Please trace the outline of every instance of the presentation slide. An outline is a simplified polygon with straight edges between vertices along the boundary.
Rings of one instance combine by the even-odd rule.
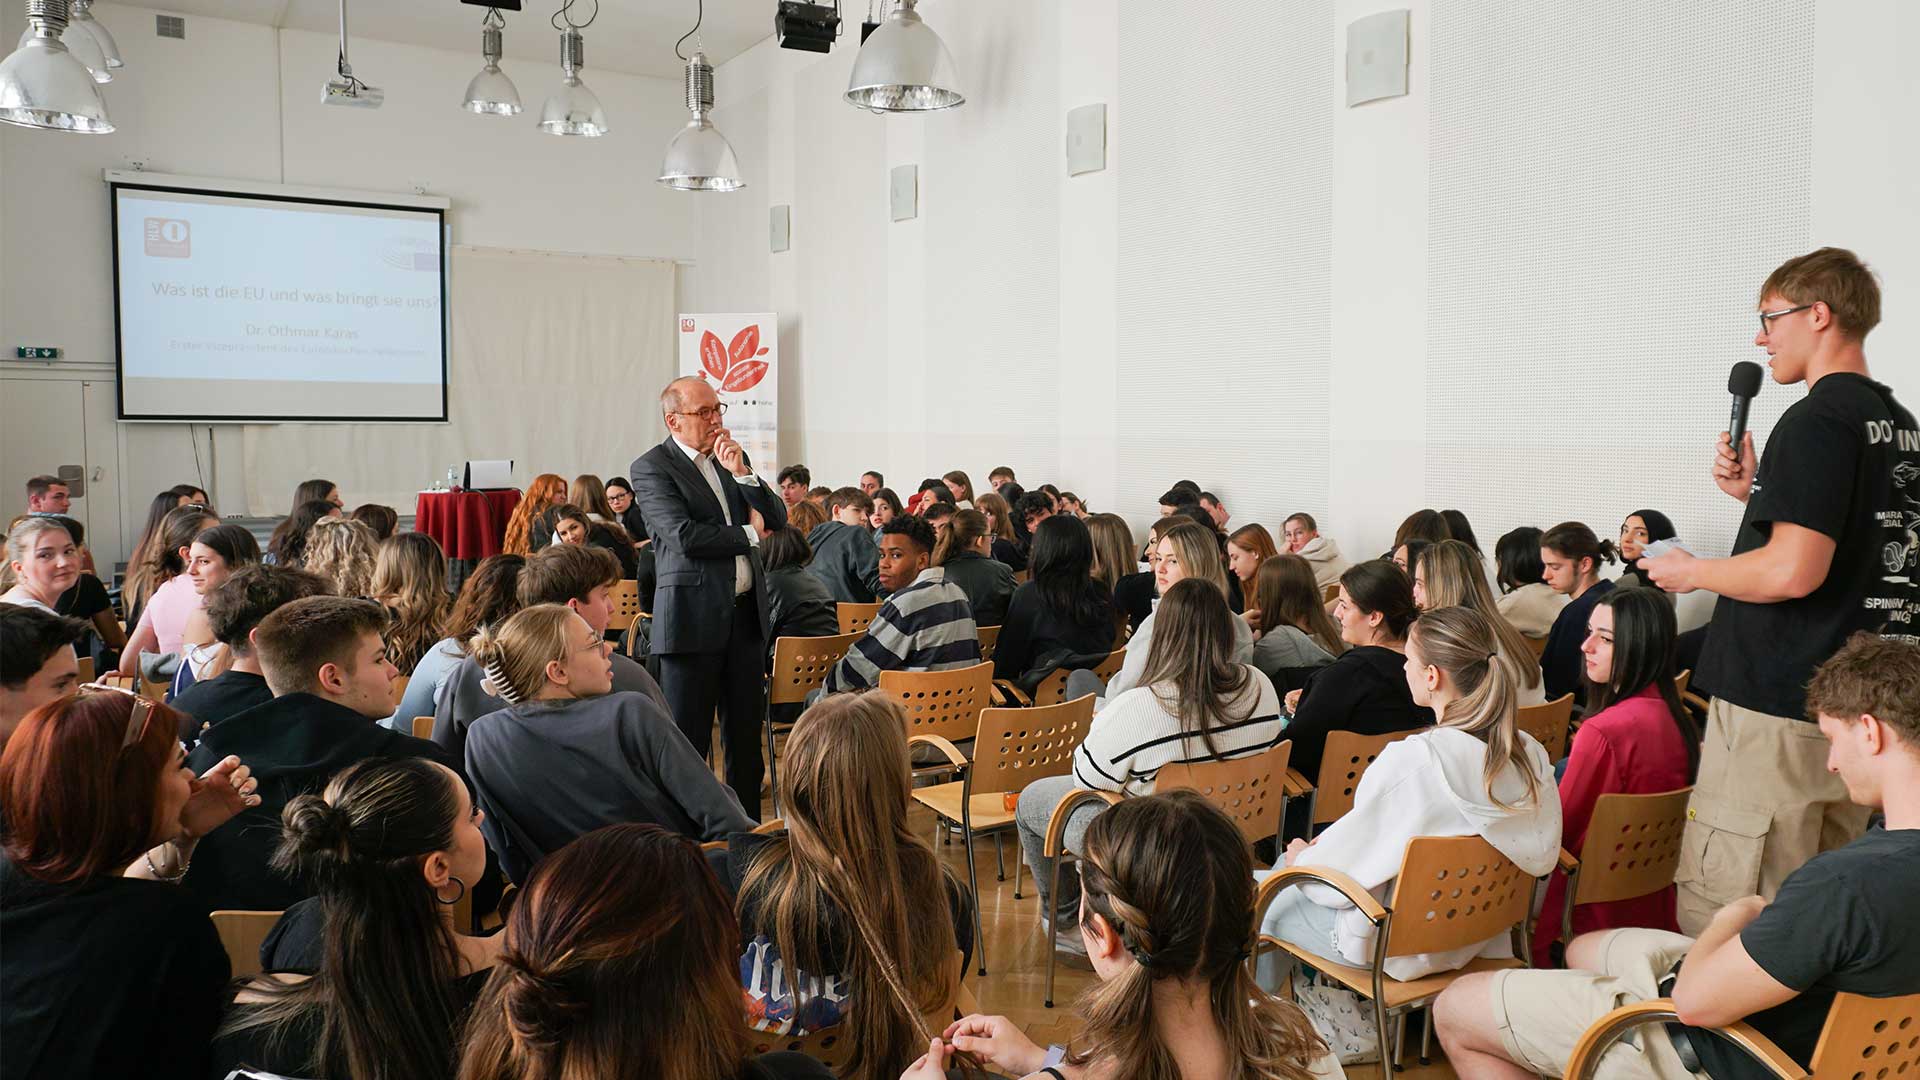
[[[440,421],[446,420],[446,303],[442,213],[437,210],[145,187],[116,181],[113,196],[120,417],[133,420]]]

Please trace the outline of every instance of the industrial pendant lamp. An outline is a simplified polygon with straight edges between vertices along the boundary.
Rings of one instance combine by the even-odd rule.
[[[965,103],[953,57],[939,36],[923,22],[915,9],[916,0],[899,0],[884,22],[867,37],[857,56],[844,99],[854,106],[878,112],[923,112],[951,108]]]
[[[658,182],[676,190],[699,191],[733,191],[745,187],[734,150],[708,118],[714,104],[713,69],[696,38],[696,50],[690,58],[681,54],[680,45],[697,34],[704,19],[704,0],[700,0],[695,27],[676,42],[675,55],[687,60],[685,79],[685,102],[693,117],[674,137],[667,148]]]
[[[568,25],[561,37],[563,84],[545,102],[538,127],[549,134],[594,137],[605,135],[608,130],[607,118],[598,98],[579,78],[579,72],[584,66],[583,38],[576,27]]]
[[[99,37],[90,32],[89,24],[98,25],[86,11],[87,0],[72,0],[67,25],[60,35],[61,40],[71,54],[86,67],[95,82],[104,84],[112,81],[112,67],[122,66],[119,62],[110,62]],[[35,28],[30,25],[23,33],[18,42],[18,47],[25,47],[35,35]]]
[[[84,30],[95,39],[103,55],[107,69],[117,69],[124,66],[124,61],[115,40],[107,28],[92,15],[90,10],[93,0],[71,0],[69,34],[75,29]],[[107,81],[99,79],[96,73],[96,81]]]
[[[0,63],[0,122],[29,127],[88,134],[111,133],[114,129],[93,74],[61,39],[69,24],[69,0],[27,0],[28,36],[22,45]]]
[[[502,39],[504,19],[497,8],[490,8],[483,18],[483,56],[486,66],[470,81],[465,94],[464,107],[471,112],[486,115],[511,116],[521,112],[522,106],[516,87],[508,76],[499,69],[499,61],[502,55]]]

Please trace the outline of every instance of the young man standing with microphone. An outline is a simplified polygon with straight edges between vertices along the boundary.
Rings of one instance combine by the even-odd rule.
[[[1749,434],[1736,449],[1723,431],[1713,472],[1717,487],[1747,505],[1730,558],[1704,559],[1678,549],[1638,562],[1660,588],[1677,593],[1703,588],[1719,595],[1695,680],[1714,694],[1676,878],[1682,932],[1698,935],[1720,906],[1745,895],[1773,896],[1786,877],[1815,855],[1851,842],[1865,827],[1868,811],[1850,802],[1844,784],[1826,768],[1826,744],[1805,711],[1805,689],[1815,670],[1857,630],[1913,640],[1920,603],[1915,584],[1920,556],[1920,426],[1887,387],[1869,378],[1862,340],[1880,320],[1880,292],[1872,273],[1850,250],[1823,248],[1780,265],[1760,289],[1758,346],[1766,349],[1774,382],[1807,385],[1808,394],[1783,414],[1758,460]]]

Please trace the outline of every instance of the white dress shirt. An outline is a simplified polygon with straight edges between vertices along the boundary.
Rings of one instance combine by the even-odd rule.
[[[674,442],[688,457],[696,470],[705,480],[720,505],[726,524],[742,527],[751,545],[757,547],[759,540],[758,532],[751,523],[737,523],[733,520],[729,504],[720,480],[721,469],[711,454],[699,452],[675,437]],[[752,589],[752,573],[750,560],[744,554],[735,558],[735,596],[744,595]],[[734,477],[737,483],[748,486],[759,486],[758,476],[750,472],[744,476]]]

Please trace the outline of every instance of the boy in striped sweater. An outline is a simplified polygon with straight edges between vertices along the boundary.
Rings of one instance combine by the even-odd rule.
[[[877,684],[881,670],[936,671],[970,666],[980,662],[977,629],[964,591],[946,580],[942,568],[929,568],[935,539],[932,527],[921,517],[900,514],[883,526],[879,543],[879,571],[883,587],[891,593],[867,629],[825,680],[826,692],[866,690]]]

